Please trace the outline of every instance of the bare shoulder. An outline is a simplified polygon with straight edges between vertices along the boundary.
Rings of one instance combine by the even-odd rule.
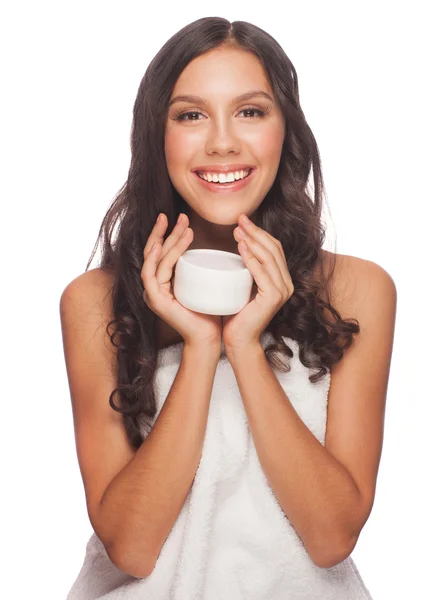
[[[114,281],[114,275],[113,271],[99,268],[95,268],[81,274],[68,283],[61,295],[72,293],[82,293],[86,292],[95,294],[104,291],[110,291]]]
[[[80,331],[84,328],[95,326],[105,328],[113,320],[112,289],[114,277],[112,272],[97,268],[85,272],[68,283],[62,292],[59,305],[60,311],[60,315],[63,331],[71,330]]]
[[[353,311],[361,302],[365,302],[369,295],[373,292],[380,302],[380,296],[385,303],[390,295],[396,298],[396,285],[391,275],[381,266],[373,261],[349,255],[337,254],[328,251],[322,250],[326,274],[329,275],[334,265],[334,270],[330,282],[332,298],[338,310],[344,313]],[[354,316],[341,314],[342,318]]]
[[[112,271],[97,268],[85,272],[78,276],[68,283],[62,292],[60,300],[60,308],[61,312],[72,306],[80,312],[93,314],[100,313],[108,315],[109,318],[112,313],[111,308],[111,302],[112,298],[111,293],[114,280],[114,275]]]

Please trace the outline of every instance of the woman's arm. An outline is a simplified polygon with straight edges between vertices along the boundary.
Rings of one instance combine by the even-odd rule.
[[[260,463],[280,505],[301,538],[314,563],[321,567],[332,567],[349,556],[372,509],[382,446],[386,394],[392,351],[396,310],[396,289],[393,281],[385,270],[370,261],[355,259],[351,261],[352,279],[344,285],[345,295],[340,294],[336,305],[343,318],[353,317],[358,319],[361,331],[342,359],[331,371],[331,385],[328,397],[328,413],[325,446],[322,445],[300,418],[266,359],[260,343],[253,347],[246,346],[236,352],[226,351],[235,373]]]
[[[161,549],[181,510],[194,479],[201,457],[214,378],[220,354],[215,348],[192,346],[183,346],[182,360],[174,382],[150,433],[133,458],[127,465],[111,482],[104,494],[99,509],[98,519],[115,532],[110,554],[117,566],[122,570],[137,577],[146,577],[154,567]],[[141,557],[146,557],[144,565]]]
[[[174,382],[150,433],[137,451],[130,445],[121,414],[110,407],[108,399],[118,383],[116,376],[116,351],[106,331],[106,325],[114,318],[111,293],[113,276],[99,269],[93,269],[79,276],[66,287],[61,297],[60,309],[65,357],[72,404],[77,455],[85,490],[89,519],[112,562],[124,571],[138,577],[144,576],[152,570],[160,550],[184,503],[198,467],[204,438],[213,382],[220,354],[220,342],[208,344],[192,343],[183,345],[182,360]]]

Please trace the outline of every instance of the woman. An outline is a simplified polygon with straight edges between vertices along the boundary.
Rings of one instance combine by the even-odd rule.
[[[85,561],[67,599],[71,600],[114,599],[309,599],[352,600],[371,597],[350,555],[372,508],[382,445],[386,393],[391,359],[396,308],[396,286],[387,272],[374,262],[323,251],[324,229],[321,222],[323,189],[319,150],[299,104],[297,72],[277,41],[257,27],[244,21],[230,22],[221,18],[202,18],[181,29],[162,48],[145,72],[136,98],[132,134],[132,156],[128,179],[102,222],[103,252],[99,268],[87,270],[68,285],[61,296],[61,322],[73,410],[77,452],[86,494],[88,513],[94,532],[87,545]],[[240,254],[254,281],[250,302],[236,315],[220,317],[190,311],[174,299],[172,281],[176,261],[187,249],[212,248]],[[314,189],[313,200],[306,189],[312,167]]]

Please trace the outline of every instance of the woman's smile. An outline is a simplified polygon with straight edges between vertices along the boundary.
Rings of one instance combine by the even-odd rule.
[[[257,170],[254,168],[250,170],[249,174],[241,179],[230,182],[223,183],[217,182],[210,182],[202,179],[196,171],[192,171],[192,175],[196,178],[197,182],[205,189],[211,192],[218,194],[228,194],[233,192],[237,192],[247,187],[253,179]]]

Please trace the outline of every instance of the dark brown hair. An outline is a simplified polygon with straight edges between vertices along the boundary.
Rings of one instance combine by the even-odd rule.
[[[149,432],[156,412],[156,401],[153,379],[157,363],[158,348],[155,325],[158,317],[144,302],[141,275],[144,249],[159,212],[166,213],[169,225],[165,236],[170,235],[180,212],[189,212],[186,203],[173,186],[168,175],[164,149],[164,137],[168,101],[179,75],[193,59],[220,46],[236,47],[252,53],[261,61],[285,119],[286,133],[276,179],[256,212],[256,224],[281,242],[294,287],[292,295],[267,326],[275,341],[265,348],[265,354],[271,365],[285,372],[291,369],[282,356],[292,357],[293,353],[280,336],[287,336],[299,342],[301,364],[318,370],[308,378],[313,384],[320,380],[353,342],[353,335],[359,333],[359,322],[354,319],[343,319],[330,303],[329,283],[335,267],[335,254],[329,253],[334,259],[333,268],[326,275],[321,252],[326,232],[321,220],[325,193],[317,144],[299,103],[298,80],[295,68],[276,40],[257,26],[243,21],[230,22],[223,18],[209,17],[199,19],[183,28],[170,38],[150,63],[141,81],[134,106],[131,136],[131,161],[127,180],[114,199],[103,220],[95,246],[86,268],[87,272],[102,237],[100,268],[113,273],[112,299],[115,318],[106,326],[112,342],[117,348],[117,372],[118,386],[108,399],[113,409],[122,412],[128,437],[134,448],[139,448]],[[312,199],[308,192],[308,179],[312,169],[314,191]],[[315,267],[320,274],[319,280],[312,277]],[[122,406],[117,406],[113,399],[116,394]]]

